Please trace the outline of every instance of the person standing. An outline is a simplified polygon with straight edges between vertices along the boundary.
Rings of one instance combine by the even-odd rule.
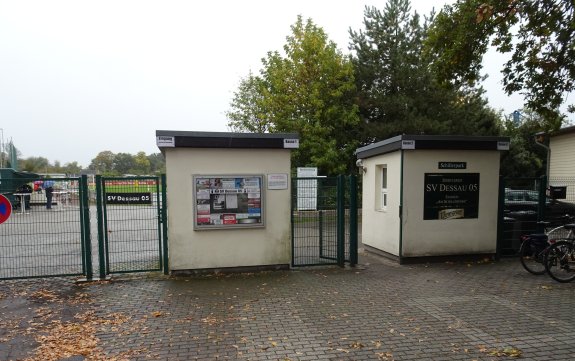
[[[42,187],[44,189],[47,201],[46,205],[46,209],[52,209],[53,188],[55,182],[52,180],[47,180],[43,182]]]
[[[22,210],[30,210],[30,195],[26,195],[21,198],[20,206]],[[32,192],[32,187],[28,184],[22,184],[16,191],[16,193],[23,194],[31,194]],[[23,205],[22,203],[23,200]]]

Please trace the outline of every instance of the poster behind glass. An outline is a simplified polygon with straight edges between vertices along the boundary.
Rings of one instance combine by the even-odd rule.
[[[260,227],[264,226],[262,207],[262,188],[263,176],[252,176],[194,176],[195,196],[195,229],[246,227]]]

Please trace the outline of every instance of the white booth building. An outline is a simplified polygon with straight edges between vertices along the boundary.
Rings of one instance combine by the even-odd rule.
[[[496,253],[497,233],[500,151],[509,149],[509,137],[438,136],[424,135],[402,135],[357,149],[358,166],[363,169],[362,212],[362,243],[368,251],[380,252],[401,262],[429,257],[460,255],[491,255]]]
[[[158,130],[156,134],[157,144],[166,158],[168,227],[169,268],[173,272],[195,270],[256,267],[261,268],[288,268],[291,261],[290,196],[290,150],[299,146],[298,134],[268,134],[197,132]]]

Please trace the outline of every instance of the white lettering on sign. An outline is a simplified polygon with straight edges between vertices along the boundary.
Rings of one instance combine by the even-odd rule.
[[[284,148],[290,148],[292,149],[299,148],[299,139],[284,139]]]
[[[509,150],[510,148],[510,142],[500,141],[498,141],[497,144],[497,150]]]
[[[173,136],[157,136],[156,138],[158,148],[159,147],[175,147],[175,137]]]
[[[415,140],[402,140],[402,144],[401,149],[415,149]]]

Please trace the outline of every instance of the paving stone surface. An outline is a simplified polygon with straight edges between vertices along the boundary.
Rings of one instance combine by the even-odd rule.
[[[71,278],[9,281],[0,281],[0,360],[329,360],[511,360],[519,356],[523,360],[575,360],[575,284],[560,284],[545,276],[534,276],[524,271],[516,259],[505,259],[499,262],[447,263],[400,265],[373,255],[362,255],[358,268],[321,267],[258,273],[212,275],[195,277],[166,277],[158,275],[121,276],[108,281],[74,285]]]

